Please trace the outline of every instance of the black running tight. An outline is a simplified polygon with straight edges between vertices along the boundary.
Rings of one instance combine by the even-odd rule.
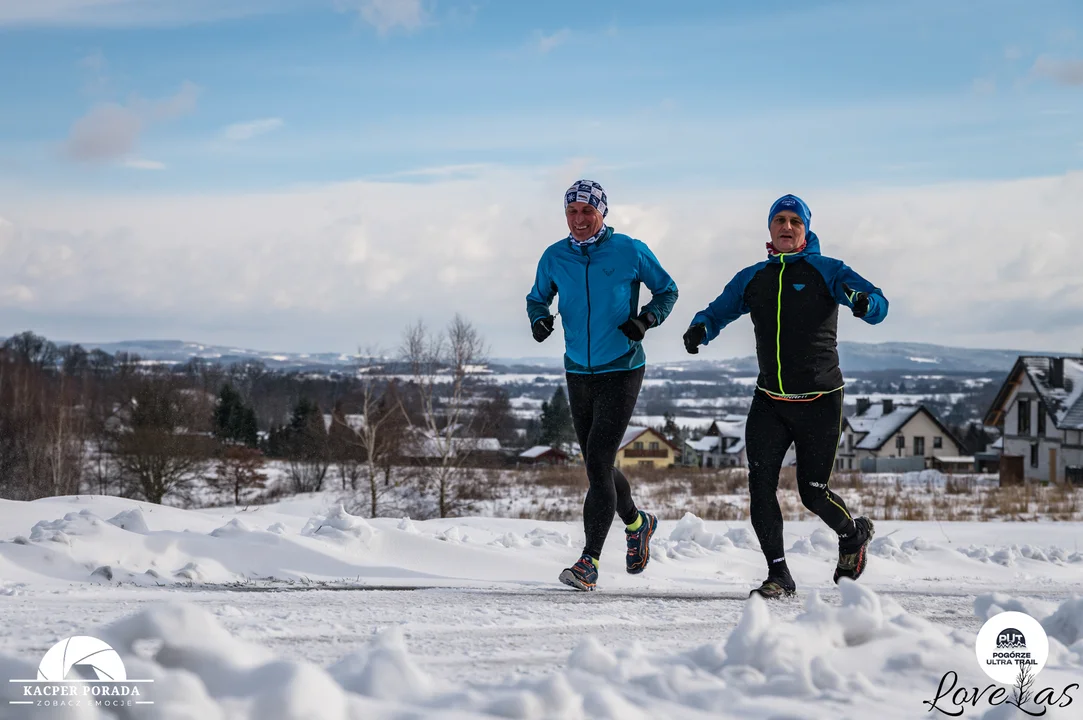
[[[843,390],[825,394],[813,401],[788,401],[772,399],[758,389],[751,405],[746,426],[746,450],[749,468],[750,510],[752,523],[769,566],[784,558],[783,535],[783,517],[777,497],[779,475],[784,458],[791,444],[795,445],[797,466],[796,475],[799,492],[803,504],[837,533],[852,531],[852,520],[843,500],[828,487],[840,436],[843,401]]]
[[[595,374],[567,374],[569,401],[574,427],[584,458],[589,485],[584,505],[584,525],[586,536],[584,552],[598,559],[616,511],[627,525],[634,522],[638,514],[627,479],[613,464],[635,407],[644,374],[644,367],[633,370]]]

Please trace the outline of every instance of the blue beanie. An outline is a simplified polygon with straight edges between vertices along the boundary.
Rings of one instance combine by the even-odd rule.
[[[795,195],[787,194],[775,201],[770,210],[768,222],[769,227],[775,215],[782,211],[789,211],[793,212],[799,216],[805,226],[806,232],[810,230],[811,212],[805,202]]]
[[[608,214],[607,197],[601,185],[596,182],[583,179],[575,182],[565,193],[564,205],[565,209],[571,202],[581,202],[589,204],[596,208],[604,218]]]

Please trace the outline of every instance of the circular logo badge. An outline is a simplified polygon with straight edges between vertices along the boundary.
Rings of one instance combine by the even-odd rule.
[[[87,636],[75,636],[56,643],[44,656],[39,666],[37,680],[42,681],[60,682],[69,679],[68,675],[72,668],[78,666],[92,672],[95,679],[107,681],[126,681],[126,671],[119,654],[105,642],[96,638]]]
[[[1042,670],[1047,662],[1049,651],[1048,637],[1040,623],[1031,616],[1020,612],[1010,611],[995,615],[984,624],[978,634],[975,648],[977,660],[984,672],[996,682],[1008,685],[1016,685],[1023,669],[1032,678]]]

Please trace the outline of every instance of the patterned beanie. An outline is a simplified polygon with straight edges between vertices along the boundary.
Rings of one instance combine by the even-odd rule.
[[[599,183],[585,179],[576,181],[565,193],[564,204],[565,209],[571,202],[582,202],[592,205],[601,213],[603,218],[607,215],[607,195]]]
[[[775,215],[782,211],[791,211],[798,215],[801,219],[807,232],[810,230],[811,212],[805,202],[797,196],[791,194],[787,194],[775,201],[770,210],[768,223],[769,227]]]

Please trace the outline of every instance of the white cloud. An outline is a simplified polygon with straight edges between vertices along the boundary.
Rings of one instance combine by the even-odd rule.
[[[982,95],[990,95],[995,94],[997,87],[995,79],[991,78],[978,78],[973,81],[972,85],[972,89],[975,94]]]
[[[221,131],[224,139],[232,141],[246,141],[280,128],[283,124],[283,119],[275,117],[230,124]]]
[[[544,346],[535,345],[526,327],[525,300],[542,250],[566,234],[559,199],[570,180],[598,169],[567,166],[540,170],[488,168],[467,179],[435,177],[424,183],[352,182],[283,192],[180,196],[6,195],[0,199],[0,213],[14,224],[0,230],[0,287],[20,288],[0,299],[7,332],[28,328],[77,340],[154,335],[284,350],[353,350],[362,345],[396,346],[403,327],[420,317],[437,326],[457,310],[478,323],[497,355],[559,355],[560,333]],[[1077,350],[1083,326],[1083,283],[1068,258],[1083,242],[1083,231],[1075,221],[1078,198],[1083,196],[1083,173],[1048,178],[874,190],[804,192],[826,255],[839,257],[884,289],[892,305],[888,321],[874,328],[840,315],[840,339],[873,342],[900,340],[992,347]],[[681,293],[672,319],[647,337],[647,355],[655,360],[682,357],[680,336],[693,314],[715,298],[736,271],[763,258],[767,207],[785,189],[739,191],[644,189],[636,194],[600,176],[613,203],[609,219],[614,228],[645,240],[677,281]],[[707,357],[746,355],[755,350],[747,318],[713,342]]]
[[[541,53],[547,53],[556,47],[566,42],[571,35],[570,29],[564,28],[548,36],[543,35],[539,38],[537,46]]]
[[[136,149],[140,136],[148,125],[165,121],[192,111],[195,106],[199,92],[198,87],[189,82],[184,82],[176,94],[162,100],[148,101],[136,98],[125,105],[114,103],[100,103],[73,124],[64,147],[65,155],[73,160],[84,162],[107,162],[125,158]]]
[[[373,26],[382,34],[399,27],[408,30],[413,30],[423,25],[428,16],[420,0],[336,0],[336,6],[342,11],[357,12],[364,21]]]
[[[147,159],[137,158],[132,158],[125,161],[124,165],[129,168],[141,170],[162,170],[166,168],[165,164],[161,162]]]
[[[1083,60],[1058,60],[1044,55],[1037,58],[1032,69],[1035,74],[1047,76],[1064,85],[1083,85]]]
[[[1004,50],[1004,56],[1006,60],[1013,61],[1021,59],[1023,52],[1018,46],[1007,46]]]

